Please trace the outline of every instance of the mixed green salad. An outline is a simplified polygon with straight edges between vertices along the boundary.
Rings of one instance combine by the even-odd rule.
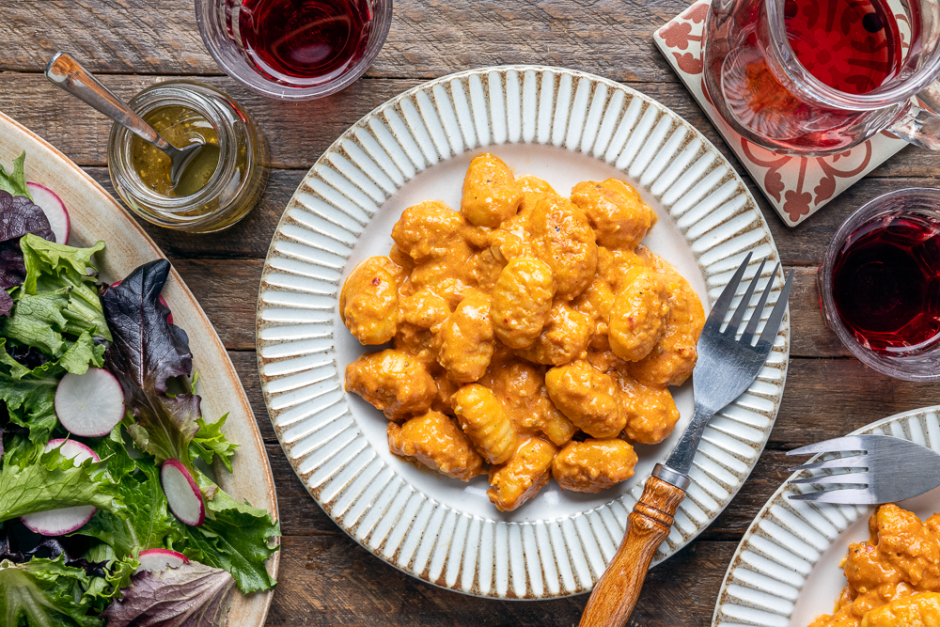
[[[51,191],[25,181],[22,155],[8,174],[0,165],[0,627],[172,625],[205,627],[223,625],[235,586],[244,594],[270,589],[276,584],[264,565],[275,549],[280,529],[269,513],[227,495],[210,477],[212,464],[231,472],[235,448],[222,431],[226,417],[202,416],[188,339],[160,295],[171,266],[165,259],[144,264],[115,285],[100,281],[93,258],[106,247],[103,241],[85,249],[68,246],[68,213]]]

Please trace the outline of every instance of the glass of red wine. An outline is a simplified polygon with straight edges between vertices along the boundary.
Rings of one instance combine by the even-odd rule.
[[[934,83],[940,73],[940,7],[935,0],[717,0],[711,3],[705,26],[703,82],[708,99],[714,104],[726,124],[749,141],[774,152],[802,156],[821,156],[844,151],[887,129],[913,144],[940,151],[940,116],[910,101],[917,94],[928,108],[938,111],[940,87]]]
[[[843,224],[833,238],[818,276],[821,308],[827,322],[847,348],[868,366],[887,375],[911,381],[940,381],[940,189],[910,188],[885,194],[864,205]]]
[[[202,37],[211,55],[227,74],[244,85],[268,97],[285,100],[307,100],[326,96],[346,88],[366,71],[380,51],[388,32],[392,16],[392,0],[195,0],[196,16]]]

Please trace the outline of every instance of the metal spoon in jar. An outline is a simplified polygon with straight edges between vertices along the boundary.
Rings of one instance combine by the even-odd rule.
[[[50,81],[67,92],[81,100],[117,123],[123,126],[167,155],[171,160],[170,180],[175,192],[182,196],[194,193],[197,189],[182,189],[178,187],[183,174],[202,152],[204,157],[213,159],[218,162],[218,147],[210,144],[199,143],[180,148],[173,146],[129,107],[100,82],[76,60],[66,53],[60,52],[54,56],[46,67],[45,74]]]

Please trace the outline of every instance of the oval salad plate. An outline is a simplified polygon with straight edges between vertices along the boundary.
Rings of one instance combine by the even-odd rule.
[[[164,256],[143,230],[109,194],[68,158],[26,128],[0,112],[0,161],[7,166],[25,150],[27,156],[25,163],[27,180],[37,182],[53,190],[68,208],[71,225],[70,245],[89,246],[102,239],[106,242],[106,250],[96,255],[102,280],[114,281],[126,276],[141,264]],[[228,439],[239,446],[233,464],[233,473],[217,472],[219,486],[237,499],[268,510],[277,519],[277,504],[273,478],[261,437],[243,388],[224,347],[201,307],[175,270],[172,270],[162,293],[172,311],[175,324],[188,332],[195,370],[199,373],[198,392],[202,397],[203,415],[210,416],[229,414],[224,430]],[[235,594],[228,620],[231,625],[259,626],[264,623],[272,598],[272,591],[249,595]],[[275,552],[268,562],[268,571],[276,577],[280,552]]]
[[[593,75],[548,67],[507,66],[459,73],[420,85],[381,106],[350,128],[317,161],[289,203],[272,242],[264,270],[258,309],[258,355],[265,401],[283,449],[298,476],[324,510],[360,544],[397,568],[436,585],[479,596],[530,599],[565,596],[590,591],[618,547],[629,514],[654,464],[665,459],[692,414],[691,382],[673,392],[683,417],[671,439],[657,446],[638,446],[640,461],[633,479],[596,495],[563,492],[553,483],[516,512],[499,513],[486,497],[486,477],[464,483],[422,471],[388,452],[385,418],[376,409],[342,390],[344,368],[366,350],[348,333],[338,315],[338,295],[345,277],[363,258],[389,253],[391,228],[406,207],[433,198],[458,208],[464,174],[473,156],[492,151],[518,173],[541,176],[564,195],[577,181],[622,178],[635,185],[660,218],[644,243],[678,267],[705,301],[717,296],[747,252],[777,260],[773,239],[751,195],[718,150],[675,113],[636,91]],[[783,390],[788,360],[788,324],[784,322],[767,366],[750,390],[711,422],[696,460],[691,489],[656,560],[663,561],[704,529],[723,509],[750,473],[772,428]]]
[[[805,627],[821,614],[831,614],[836,600],[846,583],[840,564],[851,543],[868,541],[869,535],[869,518],[875,511],[875,506],[850,506],[789,501],[787,495],[818,490],[811,485],[791,486],[784,484],[769,500],[747,530],[725,576],[713,617],[712,626]],[[851,433],[888,435],[909,440],[940,452],[940,405],[898,414],[878,421]],[[925,519],[940,510],[940,488],[897,504]],[[825,454],[813,460],[839,457],[835,454]],[[832,470],[814,470],[815,475],[830,474]]]

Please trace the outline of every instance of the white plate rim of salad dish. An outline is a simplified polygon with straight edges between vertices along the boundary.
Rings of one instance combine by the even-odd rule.
[[[682,417],[672,437],[656,447],[643,447],[634,478],[596,495],[561,492],[554,482],[516,511],[501,513],[487,500],[485,475],[464,483],[424,471],[390,454],[385,439],[386,418],[358,397],[344,392],[343,370],[366,349],[349,334],[338,315],[340,287],[353,268],[367,256],[388,254],[391,227],[406,207],[423,200],[441,200],[457,208],[464,173],[472,157],[491,151],[517,173],[538,175],[563,194],[577,181],[622,178],[634,185],[660,218],[644,242],[676,266],[698,292],[706,309],[747,254],[753,253],[751,274],[762,258],[779,259],[771,234],[750,192],[719,151],[684,119],[647,96],[610,80],[580,72],[541,66],[504,66],[462,72],[424,83],[386,102],[351,127],[319,158],[289,202],[271,244],[262,277],[257,320],[258,357],[265,402],[283,450],[305,487],[331,518],[362,546],[393,566],[430,583],[470,595],[508,599],[558,598],[591,590],[619,545],[628,516],[655,462],[664,460],[692,414],[691,380],[673,391]],[[765,445],[779,408],[789,357],[789,320],[787,316],[766,367],[747,393],[718,415],[706,431],[692,474],[693,482],[670,535],[654,559],[659,564],[710,525],[742,485]],[[773,289],[779,290],[784,282],[778,273]],[[761,285],[771,276],[767,266]]]
[[[829,615],[847,582],[839,563],[847,554],[850,544],[869,541],[869,519],[876,510],[876,506],[823,504],[789,500],[788,495],[815,491],[820,488],[809,484],[789,485],[785,482],[770,498],[747,529],[732,559],[721,586],[712,621],[713,627],[726,627],[742,625],[757,627],[806,627],[821,615]],[[871,434],[892,436],[912,441],[940,453],[940,405],[895,414],[869,424],[847,435]],[[940,489],[934,489],[920,496],[896,503],[924,520],[940,510]],[[795,458],[794,464],[831,459],[840,455],[831,453],[815,456],[811,459]],[[832,470],[805,471],[818,475],[833,474]]]
[[[153,306],[153,311],[162,312],[168,328],[178,327],[188,334],[188,347],[184,344],[180,354],[192,353],[192,373],[199,379],[188,389],[201,397],[201,403],[197,402],[206,423],[210,424],[228,414],[221,433],[238,448],[229,459],[233,472],[227,472],[217,457],[209,469],[200,461],[189,461],[199,472],[179,471],[173,476],[166,475],[166,465],[148,477],[156,477],[163,486],[211,475],[221,491],[203,483],[200,490],[191,480],[192,494],[168,504],[169,516],[173,516],[175,502],[180,515],[172,524],[179,526],[192,513],[185,509],[202,500],[200,518],[189,523],[197,523],[207,519],[218,525],[230,525],[233,530],[238,526],[231,521],[239,519],[242,503],[249,503],[258,508],[250,520],[258,523],[259,536],[267,537],[268,551],[279,543],[275,530],[278,517],[277,502],[272,473],[257,424],[238,376],[220,339],[196,300],[175,270],[170,268],[160,299],[171,311],[168,319],[160,306]],[[34,200],[45,210],[55,237],[69,231],[68,244],[79,247],[91,246],[100,241],[106,242],[104,250],[95,254],[91,261],[102,284],[95,286],[104,302],[108,291],[120,292],[117,281],[133,282],[129,276],[138,266],[163,259],[163,255],[145,232],[107,192],[68,158],[33,133],[0,112],[0,162],[9,176],[13,169],[13,162],[25,153],[25,175]],[[243,580],[217,569],[208,576],[194,568],[206,569],[183,555],[158,548],[146,559],[139,559],[142,580],[153,586],[166,584],[166,590],[187,588],[200,590],[201,596],[193,596],[197,603],[206,598],[218,604],[209,624],[216,625],[263,625],[273,598],[273,586],[278,570],[280,551],[275,550],[265,559],[258,554],[253,565],[255,584],[244,580],[246,587],[256,587],[257,591],[244,595],[240,590]],[[126,594],[140,583],[131,578],[131,586],[122,588],[127,609],[124,613],[109,615],[110,606],[104,615],[128,620],[136,610],[145,612],[156,608],[131,607],[135,598]],[[225,559],[230,564],[237,560],[220,550],[206,549],[215,556],[205,558],[206,563],[214,560],[227,571],[235,574],[237,567],[222,566]],[[70,433],[62,436],[95,447],[115,436],[83,438]],[[178,534],[167,536],[169,544],[175,537],[183,554],[197,542],[187,545]],[[48,203],[57,201],[67,208],[64,221]],[[176,395],[169,389],[170,398],[195,399],[185,396],[187,389],[175,389]],[[69,415],[68,400],[62,401],[64,409],[59,408],[57,399],[57,414]],[[129,455],[154,460],[138,450]],[[219,499],[227,492],[235,500],[224,502]],[[126,425],[134,421],[129,412],[122,422]],[[230,539],[223,536],[214,546],[221,546]],[[186,527],[196,538],[199,527]],[[125,286],[133,298],[136,285]],[[118,408],[125,399],[118,388]],[[123,441],[129,443],[128,430],[123,429]],[[151,271],[161,268],[166,273],[165,265],[149,266]],[[188,377],[173,377],[171,381],[189,381]],[[142,478],[140,467],[134,466],[135,476]],[[60,614],[57,618],[62,624],[71,624]],[[27,235],[18,241],[22,249],[26,238],[35,236]],[[271,519],[265,519],[260,510],[266,510]],[[209,592],[214,585],[218,592],[213,597]],[[185,454],[188,460],[194,449],[190,448]],[[53,201],[48,200],[47,190],[51,190]],[[5,566],[10,567],[12,561],[2,560]],[[170,459],[180,468],[186,465]],[[57,429],[61,428],[64,419],[59,419]],[[106,464],[117,454],[100,462]],[[219,513],[223,507],[228,507],[227,513]],[[208,535],[197,536],[204,542]],[[144,278],[141,285],[146,286],[148,279]],[[17,315],[15,306],[10,315]],[[56,390],[59,397],[61,391],[61,385]],[[206,526],[205,530],[221,528]],[[100,388],[91,387],[96,394]],[[10,291],[15,295],[19,287]],[[70,426],[70,431],[81,431]],[[216,509],[211,503],[219,503]]]

